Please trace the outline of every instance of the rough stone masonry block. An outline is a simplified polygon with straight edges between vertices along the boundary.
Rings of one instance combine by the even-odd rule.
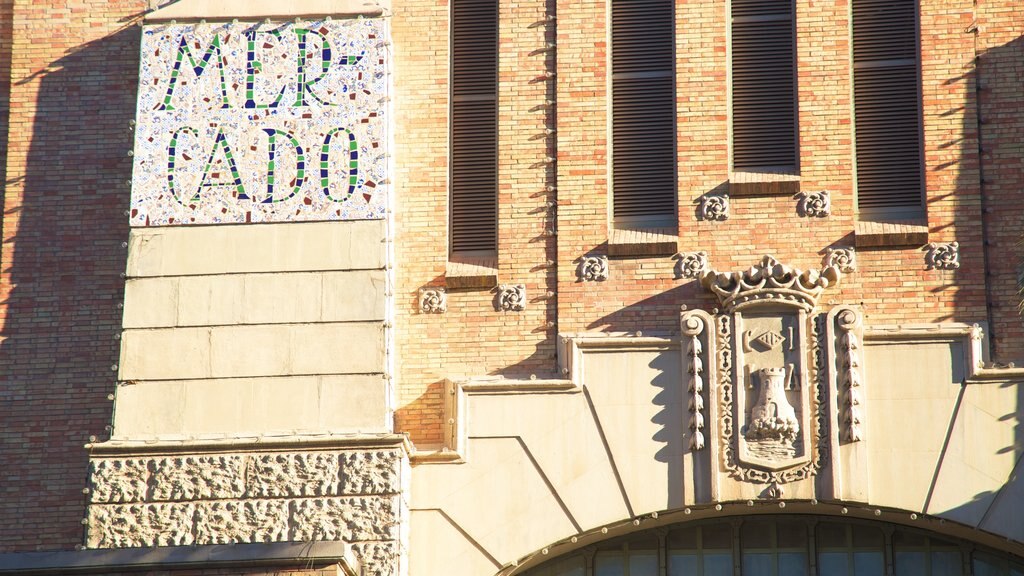
[[[399,576],[399,546],[393,542],[361,542],[353,544],[352,548],[363,567],[363,576]]]
[[[342,470],[343,482],[342,493],[347,495],[370,494],[393,494],[401,491],[401,455],[399,451],[386,451],[352,452],[342,454]]]
[[[193,524],[195,506],[190,503],[162,503],[157,504],[107,505],[94,505],[89,508],[89,521],[87,542],[88,548],[119,548],[190,545],[194,543]]]
[[[287,541],[288,525],[288,502],[283,500],[247,500],[245,501],[211,502],[198,503],[196,507],[196,522],[195,543],[200,545],[211,544],[279,542]]]
[[[380,497],[368,496],[302,500],[294,502],[292,518],[293,523],[291,540],[296,541],[325,540],[343,540],[347,542],[370,540],[392,540],[398,537],[399,497]]]
[[[93,461],[91,473],[91,503],[123,503],[142,502],[146,500],[148,486],[147,482],[149,475],[149,459],[109,459]]]
[[[243,460],[242,455],[219,455],[215,456],[185,456],[159,459],[155,463],[155,469],[152,479],[152,501],[178,500],[205,500],[238,498],[244,493]]]
[[[252,497],[319,496],[329,496],[338,494],[339,472],[339,454],[321,453],[298,453],[296,454],[259,454],[252,457],[249,464],[247,494]]]

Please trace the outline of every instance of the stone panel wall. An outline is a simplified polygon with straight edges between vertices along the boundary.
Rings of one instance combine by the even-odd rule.
[[[398,575],[404,547],[401,525],[407,521],[407,504],[403,486],[407,474],[404,453],[396,449],[304,452],[262,452],[94,458],[91,464],[87,546],[91,548],[112,548],[331,540],[350,542],[370,576]]]

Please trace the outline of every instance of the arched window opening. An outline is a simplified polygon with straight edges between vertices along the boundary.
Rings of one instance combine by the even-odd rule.
[[[1024,563],[1020,559],[977,548],[970,543],[939,538],[918,530],[877,522],[809,516],[774,516],[698,522],[660,528],[609,540],[546,563],[523,573],[527,576],[887,576],[1024,576]]]

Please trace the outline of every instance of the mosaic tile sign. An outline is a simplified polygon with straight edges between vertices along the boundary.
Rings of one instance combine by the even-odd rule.
[[[214,23],[151,25],[143,29],[130,219],[132,226],[365,219],[383,218],[387,192],[387,153],[388,67],[387,24],[378,18],[277,23]]]

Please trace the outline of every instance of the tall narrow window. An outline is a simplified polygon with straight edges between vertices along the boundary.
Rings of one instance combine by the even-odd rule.
[[[453,254],[494,254],[497,249],[497,75],[498,53],[498,0],[453,0],[451,8],[452,32],[451,176],[450,183],[451,196],[450,249]]]
[[[764,172],[795,173],[798,165],[796,112],[795,37],[792,0],[731,0],[732,34],[732,130],[733,170],[744,172]]]
[[[616,227],[675,227],[675,193],[676,173],[673,4],[673,0],[611,0],[612,160],[612,203],[613,221]]]
[[[852,17],[857,186],[859,212],[862,218],[874,219],[878,216],[911,219],[923,216],[923,192],[917,25],[917,8],[915,0],[852,0]]]

